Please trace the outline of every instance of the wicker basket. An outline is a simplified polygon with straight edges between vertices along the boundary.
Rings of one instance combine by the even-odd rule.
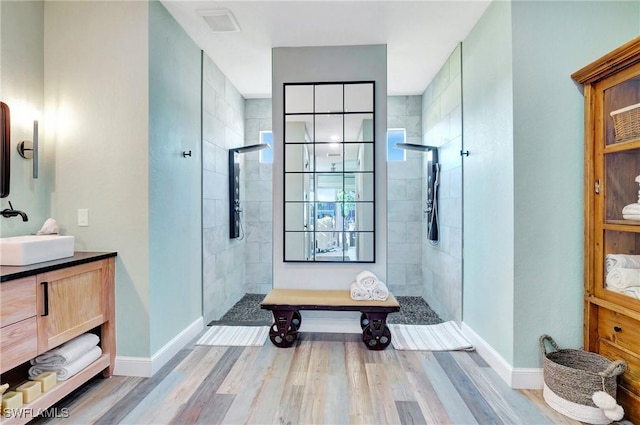
[[[616,142],[621,142],[640,137],[640,103],[632,105],[611,112],[610,114],[613,120],[614,125],[615,139]]]
[[[604,391],[616,399],[617,377],[626,370],[626,364],[622,361],[612,361],[598,354],[574,349],[559,349],[554,340],[548,335],[541,335],[540,340],[540,345],[543,356],[543,363],[544,385],[543,396],[548,405],[564,415],[579,421],[592,424],[608,424],[612,422],[593,402],[592,395],[598,391]],[[546,351],[545,341],[549,342],[556,351],[550,352]]]

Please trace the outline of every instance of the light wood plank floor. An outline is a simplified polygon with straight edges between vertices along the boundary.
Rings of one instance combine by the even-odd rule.
[[[510,389],[475,352],[440,352],[396,351],[390,345],[385,351],[368,351],[357,334],[302,334],[295,347],[284,349],[276,348],[268,340],[263,347],[212,347],[191,345],[183,350],[153,377],[146,379],[115,376],[109,379],[94,379],[54,407],[59,414],[65,408],[69,418],[39,419],[33,423],[106,424],[342,424],[578,424],[547,407],[539,391],[517,391]]]

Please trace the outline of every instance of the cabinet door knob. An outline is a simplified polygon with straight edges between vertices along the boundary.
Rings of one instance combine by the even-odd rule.
[[[618,326],[614,326],[614,328],[613,328],[615,332],[621,332],[622,330],[622,328]]]

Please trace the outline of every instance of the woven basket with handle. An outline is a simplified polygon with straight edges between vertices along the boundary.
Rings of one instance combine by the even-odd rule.
[[[543,395],[546,402],[557,411],[569,417],[586,423],[597,424],[607,424],[611,422],[593,402],[592,397],[595,392],[603,390],[615,399],[617,390],[617,376],[623,373],[626,369],[626,363],[620,360],[612,361],[596,353],[573,349],[560,349],[550,336],[545,334],[540,337],[540,346],[543,357],[544,390]],[[550,344],[555,351],[547,352],[545,342]]]

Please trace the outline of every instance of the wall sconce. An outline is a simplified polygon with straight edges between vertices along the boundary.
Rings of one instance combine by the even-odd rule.
[[[33,179],[38,178],[38,121],[34,119],[33,126],[33,141],[23,141],[19,142],[17,148],[18,152],[22,158],[27,159],[33,159]]]

